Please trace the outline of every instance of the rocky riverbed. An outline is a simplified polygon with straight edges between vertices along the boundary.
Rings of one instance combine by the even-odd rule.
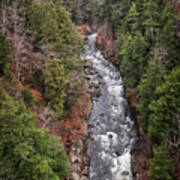
[[[136,148],[132,150],[132,171],[133,179],[136,180],[149,180],[148,174],[149,164],[149,156],[150,158],[152,152],[151,147],[151,142],[149,141],[149,137],[144,132],[143,127],[139,127],[139,136],[138,147],[140,148]],[[72,149],[72,153],[70,153],[70,160],[72,172],[72,180],[88,179],[89,167],[90,160],[88,156],[87,155],[87,141],[89,137],[87,128],[88,120],[89,117],[86,117],[86,120],[84,121],[85,125],[85,131],[84,136],[87,137],[83,139],[76,143],[79,148],[75,149],[77,148]],[[102,78],[100,74],[91,66],[93,66],[92,62],[88,61],[84,61],[84,71],[86,79],[86,92],[89,96],[90,97],[90,101],[88,109],[89,113],[88,115],[90,115],[91,110],[92,106],[92,101],[96,101],[99,98],[100,94],[100,86],[102,86],[102,81],[98,80]],[[90,28],[86,25],[83,26],[79,28],[81,29],[79,30],[82,34],[84,39],[86,39],[88,34],[92,32]],[[97,46],[99,47],[102,45],[100,39],[102,39],[102,32],[99,33],[97,40]],[[130,105],[134,106],[131,108],[136,108],[136,102],[135,102],[131,99],[133,98],[128,96],[130,101]],[[108,48],[106,47],[102,49],[103,54],[107,57],[105,51],[107,52]],[[128,95],[127,89],[125,89],[126,95]],[[111,62],[111,58],[109,56],[110,60]],[[115,53],[114,51],[112,54]]]

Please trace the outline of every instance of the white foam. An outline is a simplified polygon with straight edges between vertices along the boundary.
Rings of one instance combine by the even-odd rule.
[[[90,143],[89,147],[89,151],[91,156],[90,175],[90,180],[132,180],[131,165],[131,155],[130,153],[133,141],[132,135],[136,136],[136,133],[133,128],[134,124],[127,114],[126,106],[126,102],[123,96],[124,90],[120,73],[111,63],[104,59],[100,51],[96,49],[95,45],[96,41],[97,34],[94,34],[88,37],[88,43],[86,47],[86,55],[85,59],[92,62],[93,68],[102,76],[103,84],[103,90],[99,100],[94,102],[91,116],[89,121],[92,125],[91,131],[91,136],[94,140]]]

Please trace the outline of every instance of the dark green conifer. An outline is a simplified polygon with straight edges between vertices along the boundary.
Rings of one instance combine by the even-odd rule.
[[[54,137],[50,137],[45,130],[39,129],[34,125],[34,115],[26,108],[24,104],[15,100],[4,92],[1,88],[0,90],[0,138],[1,136],[0,145],[0,179],[5,180],[19,180],[24,179],[35,180],[39,179],[44,180],[48,180],[50,179],[55,180],[59,180],[63,177],[68,176],[68,168],[66,156],[60,144],[60,140]]]
[[[150,170],[149,175],[151,180],[173,180],[175,173],[175,168],[173,164],[169,159],[168,155],[168,151],[166,147],[162,145],[158,147],[154,150],[154,157],[151,159],[150,164]]]

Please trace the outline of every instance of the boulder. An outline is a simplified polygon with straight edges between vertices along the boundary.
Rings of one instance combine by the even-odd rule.
[[[80,180],[80,176],[75,172],[73,172],[72,175],[73,180]]]
[[[92,33],[92,31],[89,25],[85,24],[82,25],[77,27],[77,32],[84,38],[88,35]]]

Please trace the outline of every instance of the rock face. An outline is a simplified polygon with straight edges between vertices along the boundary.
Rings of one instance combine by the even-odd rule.
[[[143,127],[139,127],[139,141],[136,146],[134,150],[132,152],[132,169],[134,177],[135,180],[150,180],[148,175],[149,167],[149,160],[152,156],[152,149],[151,144],[152,146],[150,139],[146,133],[145,134],[144,129]]]
[[[91,111],[91,97],[90,93],[88,93],[89,86],[87,80],[84,79],[84,81],[78,83],[81,83],[81,87],[78,94],[80,94],[78,100],[81,104],[80,105],[76,105],[72,110],[70,115],[66,118],[62,120],[58,123],[50,123],[51,121],[51,117],[50,110],[46,109],[43,110],[49,113],[48,114],[44,112],[43,111],[43,115],[47,115],[49,120],[49,122],[47,125],[47,118],[43,116],[42,115],[41,111],[37,106],[34,110],[34,111],[37,115],[37,122],[39,125],[41,127],[49,129],[52,136],[61,136],[61,141],[68,156],[70,169],[70,176],[68,180],[88,180],[89,161],[89,157],[87,155],[87,141],[88,137],[87,124],[87,120]],[[82,79],[80,79],[76,81],[82,81]],[[46,121],[42,120],[46,119]]]
[[[104,25],[105,26],[101,26],[98,30],[98,34],[96,43],[99,50],[101,50],[101,52],[105,58],[111,61],[111,62],[116,63],[116,54],[115,39],[112,34],[107,31],[107,27]]]
[[[83,38],[87,38],[85,37],[93,32],[92,31],[89,25],[88,24],[84,24],[80,26],[77,26],[77,31]]]
[[[179,15],[180,13],[180,0],[174,0],[173,3],[174,12]]]
[[[77,31],[84,39],[88,36],[87,35],[91,34],[95,31],[99,32],[98,33],[97,39],[96,42],[97,47],[101,52],[105,58],[116,64],[117,61],[116,56],[116,52],[115,39],[112,33],[108,32],[106,25],[98,26],[99,25],[94,25],[90,26],[87,24],[83,24],[79,26],[77,26]],[[102,2],[101,0],[100,2]]]
[[[132,168],[133,176],[135,180],[150,180],[148,175],[149,167],[149,160],[152,154],[152,145],[150,139],[145,131],[143,126],[139,126],[138,129],[138,142],[132,152]],[[137,100],[133,97],[132,92],[134,90],[129,87],[126,87],[126,96],[130,102],[131,108],[136,116],[138,114],[137,107]]]
[[[64,122],[61,122],[59,126],[59,130],[61,134],[63,144],[68,155],[70,167],[70,171],[71,175],[69,180],[87,180],[88,178],[89,161],[89,157],[87,155],[87,141],[88,137],[87,124],[87,120],[89,116],[91,109],[90,111],[91,103],[91,99],[90,95],[87,90],[88,90],[88,86],[87,81],[84,81],[83,85],[80,90],[81,91],[81,95],[79,98],[80,103],[81,101],[81,105],[75,107],[70,117],[70,118],[64,120]]]

